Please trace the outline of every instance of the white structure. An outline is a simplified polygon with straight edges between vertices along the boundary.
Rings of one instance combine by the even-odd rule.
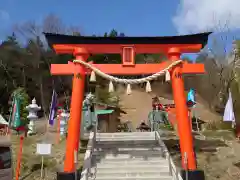
[[[233,106],[232,97],[230,89],[229,90],[229,97],[225,107],[223,119],[223,121],[227,121],[225,122],[229,121],[232,122],[232,128],[234,128],[235,124],[235,118]]]
[[[60,134],[61,136],[65,135],[67,127],[67,122],[70,116],[70,113],[67,113],[64,109],[60,115]]]
[[[28,135],[34,134],[35,132],[35,125],[34,121],[38,119],[37,112],[42,108],[36,104],[36,100],[35,97],[32,101],[32,104],[29,105],[25,108],[29,111],[29,115],[27,117],[30,121],[28,127],[29,131],[28,129]]]

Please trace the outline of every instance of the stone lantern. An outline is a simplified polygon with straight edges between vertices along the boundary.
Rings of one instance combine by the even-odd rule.
[[[28,130],[27,134],[30,135],[34,134],[35,132],[36,134],[35,129],[35,123],[34,121],[38,119],[37,112],[42,108],[36,104],[36,100],[35,97],[32,101],[32,104],[31,104],[27,106],[26,105],[26,109],[29,111],[29,115],[26,117],[29,119]]]

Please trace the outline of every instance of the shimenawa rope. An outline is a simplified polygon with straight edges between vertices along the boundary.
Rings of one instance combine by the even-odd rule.
[[[168,66],[164,69],[154,74],[143,78],[135,79],[121,79],[107,74],[94,67],[94,66],[88,63],[81,60],[75,60],[72,62],[81,64],[90,69],[97,74],[102,77],[109,80],[111,82],[126,84],[138,84],[151,81],[158,78],[159,77],[164,74],[170,73],[169,72],[169,70],[173,67],[181,63],[182,61],[183,60],[178,60],[173,62]]]

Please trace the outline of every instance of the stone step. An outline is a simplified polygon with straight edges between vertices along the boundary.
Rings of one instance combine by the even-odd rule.
[[[140,136],[134,136],[130,137],[96,137],[97,142],[99,140],[104,140],[108,139],[113,140],[156,140],[155,137],[146,137],[142,136],[144,137]]]
[[[169,167],[167,163],[165,163],[159,164],[161,163],[154,164],[146,163],[142,164],[138,163],[139,164],[134,164],[134,167],[133,164],[124,164],[120,165],[115,163],[116,164],[97,163],[97,166],[98,172],[101,171],[112,171],[110,172],[114,171],[129,172],[142,172],[142,169],[145,172],[169,172]]]
[[[94,151],[97,152],[103,151],[107,152],[105,151],[111,151],[109,150],[113,151],[115,150],[118,151],[158,151],[162,152],[162,148],[158,147],[113,147],[115,148],[106,146],[105,147],[103,146],[101,147],[94,148]]]
[[[93,152],[93,155],[95,155],[99,156],[104,157],[109,154],[111,154],[117,158],[123,158],[120,156],[125,155],[129,155],[129,157],[146,157],[144,158],[151,157],[155,157],[155,158],[159,157],[163,157],[163,153],[162,153],[159,151],[132,151],[134,150],[128,151],[115,151],[113,150],[108,152],[104,151]]]
[[[118,148],[102,148],[94,149],[94,151],[92,151],[96,154],[99,153],[99,155],[102,155],[102,153],[107,154],[124,154],[128,153],[133,156],[136,155],[140,155],[141,153],[146,154],[148,151],[150,156],[152,154],[158,154],[162,156],[164,155],[162,154],[164,154],[162,149],[158,148],[130,148],[132,147],[126,148],[120,148],[116,147]]]
[[[140,149],[157,149],[161,150],[165,148],[164,146],[160,146],[152,144],[147,145],[143,145],[139,144],[138,145],[126,144],[120,144],[122,145],[118,144],[99,144],[97,145],[96,145],[94,149],[109,149],[113,148],[111,149],[122,148],[130,148],[135,149],[133,148]]]
[[[114,140],[104,139],[96,139],[96,144],[108,143],[109,144],[127,144],[140,145],[138,144],[143,145],[153,144],[157,145],[158,143],[159,142],[153,139],[144,140],[142,139],[143,140],[139,139],[141,140],[131,139],[126,139],[122,140],[116,139],[113,141]]]
[[[103,137],[104,136],[154,136],[156,135],[155,132],[117,132],[113,133],[96,133],[97,138],[99,136]]]
[[[147,146],[158,145],[158,142],[155,140],[121,140],[117,139],[113,140],[106,139],[102,139],[100,140],[96,140],[96,146],[106,145],[113,146],[121,146],[119,145],[126,146]]]
[[[124,150],[125,151],[121,150],[121,151],[116,150],[112,150],[110,151],[96,151],[91,154],[98,156],[99,156],[103,158],[107,155],[111,154],[112,155],[116,157],[114,158],[122,158],[122,155],[129,155],[129,158],[138,157],[142,157],[146,158],[149,157],[153,157],[157,158],[164,157],[164,154],[160,151],[154,150],[156,151],[152,150],[140,150],[142,151],[134,150],[136,151],[132,150],[128,150],[130,151]]]
[[[96,139],[149,139],[156,140],[155,136],[97,136]]]
[[[138,133],[134,132],[136,133],[132,132],[134,133],[98,133],[97,132],[96,137],[135,137],[139,136],[144,137],[156,137],[156,134],[152,133],[148,134],[150,133]]]
[[[97,171],[97,172],[96,176],[99,177],[107,177],[105,178],[112,177],[116,177],[114,176],[119,177],[146,177],[146,178],[150,176],[161,176],[159,177],[164,176],[169,176],[169,172],[160,172],[154,171],[150,172],[150,171],[148,172],[144,171],[140,172],[142,171],[132,172],[125,172],[116,170],[114,171],[109,172],[105,171]]]
[[[98,161],[97,163],[97,167],[103,168],[105,167],[107,168],[111,166],[115,168],[118,166],[119,168],[123,166],[127,167],[125,168],[129,168],[133,167],[133,168],[137,167],[142,168],[140,167],[145,167],[147,166],[152,168],[155,169],[155,167],[158,168],[167,168],[169,167],[169,163],[165,161],[160,162],[154,161],[145,161],[147,162],[141,161],[124,161],[126,162],[122,161]],[[143,164],[144,162],[144,166],[138,166],[139,164]]]
[[[98,177],[91,179],[94,180],[92,179],[97,180],[171,180],[174,178],[170,176],[156,176],[150,175],[152,176],[142,177],[122,177],[120,176],[106,177],[96,176]]]
[[[106,161],[99,161],[98,163],[97,161],[97,166],[101,168],[103,167],[103,168],[107,167],[106,168],[110,167],[110,166],[115,168],[117,167],[121,168],[119,167],[125,166],[127,168],[132,168],[139,167],[139,168],[148,166],[149,167],[153,168],[154,170],[155,166],[157,168],[168,168],[169,165],[170,164],[165,161],[160,162],[154,161],[145,161],[147,162],[141,161],[134,161],[136,162],[128,161],[110,161],[112,162]],[[143,164],[144,162],[144,166],[138,166],[139,164]]]
[[[155,137],[150,137],[146,136],[148,137],[142,136],[133,136],[129,137],[96,137],[96,140],[107,139],[111,139],[109,140],[113,139],[118,140],[118,139],[123,140],[121,139],[126,140],[156,140]]]
[[[174,178],[169,175],[169,165],[167,160],[163,157],[162,157],[165,147],[159,145],[155,138],[155,132],[138,132],[124,133],[97,133],[96,138],[96,143],[95,148],[93,154],[93,166],[96,166],[96,177],[92,177],[96,180],[171,180]]]
[[[161,153],[164,149],[165,148],[154,146],[131,146],[127,145],[121,146],[116,145],[114,146],[104,145],[106,146],[100,145],[102,146],[96,146],[94,149],[94,151],[100,150],[98,151],[103,151],[105,150],[106,152],[119,150],[120,151],[147,151],[147,150],[152,151],[159,151]]]
[[[138,136],[153,137],[154,137],[157,135],[153,133],[145,133],[133,132],[131,133],[98,133],[97,132],[96,137],[125,137]]]
[[[141,137],[138,136],[134,137],[104,137],[98,138],[97,136],[96,141],[134,141],[149,140],[155,140],[155,138],[149,137]]]
[[[167,160],[161,157],[155,156],[157,157],[143,156],[133,157],[130,155],[129,154],[119,155],[117,156],[108,154],[105,156],[94,156],[93,159],[94,161],[103,163],[112,164],[133,164],[133,165],[141,163],[148,164],[160,164],[167,163]]]

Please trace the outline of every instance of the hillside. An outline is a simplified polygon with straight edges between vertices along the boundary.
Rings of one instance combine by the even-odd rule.
[[[152,90],[154,90],[150,93],[146,93],[144,88],[134,87],[133,86],[131,95],[127,95],[125,92],[126,89],[123,87],[118,87],[118,91],[120,96],[120,105],[122,109],[127,113],[122,115],[120,119],[121,119],[122,122],[128,121],[128,120],[132,122],[133,126],[134,127],[138,127],[137,126],[140,122],[144,120],[146,121],[148,117],[148,113],[152,110],[152,105],[151,107],[153,97],[158,96],[163,104],[174,103],[172,95],[173,94],[169,91],[171,87],[167,84],[156,83],[152,85]],[[202,98],[197,95],[196,100],[197,98],[197,103],[198,102],[194,111],[195,115],[200,119],[205,122],[213,121],[217,121],[221,120],[221,116],[213,112],[209,109],[207,104],[202,99]]]

